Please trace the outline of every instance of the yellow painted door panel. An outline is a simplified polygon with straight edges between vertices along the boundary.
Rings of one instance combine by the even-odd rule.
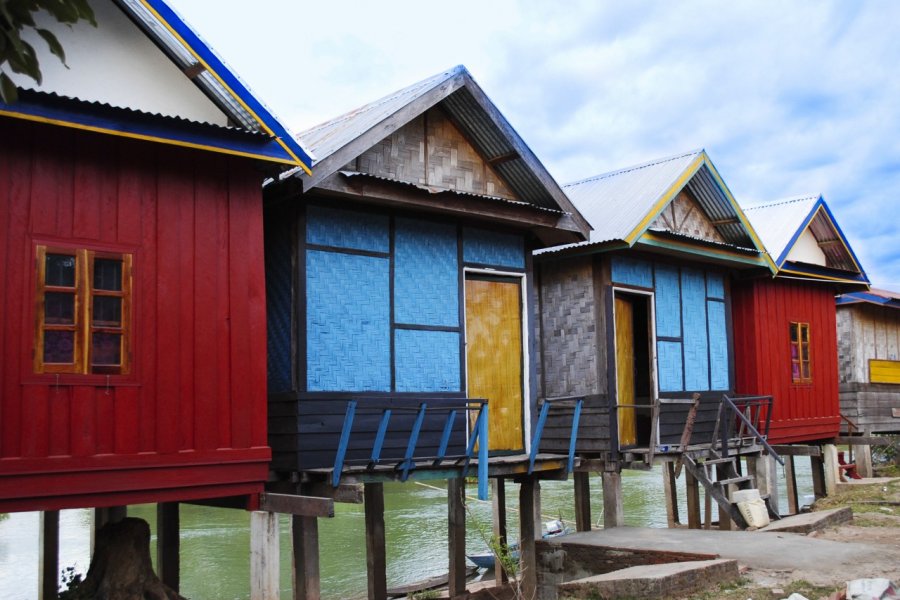
[[[522,325],[520,284],[518,280],[500,280],[466,279],[466,347],[468,394],[469,398],[486,398],[489,403],[489,450],[494,451],[518,451],[524,449],[522,430],[523,406],[522,371]]]
[[[636,440],[635,401],[633,305],[629,301],[616,296],[615,303],[616,372],[618,413],[618,423],[619,443],[620,447],[636,445]]]

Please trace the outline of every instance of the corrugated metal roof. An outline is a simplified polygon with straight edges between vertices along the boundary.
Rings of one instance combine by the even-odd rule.
[[[807,228],[815,239],[826,258],[826,265],[831,268],[858,273],[864,272],[827,205],[821,195],[791,198],[746,208],[745,213],[750,218],[755,230],[759,233],[767,249],[780,269],[787,260],[794,245]]]
[[[596,176],[565,185],[564,189],[575,205],[593,226],[590,244],[619,241],[633,245],[637,239],[652,223],[657,214],[685,187],[689,190],[727,245],[736,248],[758,248],[746,223],[742,218],[727,189],[718,177],[704,150],[699,149]]]
[[[837,297],[837,306],[852,304],[867,303],[887,307],[896,308],[900,308],[900,293],[886,290],[873,288],[873,290],[845,293]]]
[[[693,151],[603,174],[564,185],[563,189],[593,227],[589,243],[596,243],[626,239],[678,179],[702,153],[702,149]]]

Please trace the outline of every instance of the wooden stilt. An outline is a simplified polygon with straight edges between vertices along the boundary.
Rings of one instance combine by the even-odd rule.
[[[39,565],[39,582],[38,591],[40,600],[56,600],[58,596],[59,576],[59,511],[45,511],[40,513]]]
[[[704,517],[703,528],[707,530],[711,529],[712,517],[712,496],[708,491],[704,490]]]
[[[810,456],[811,468],[811,473],[814,495],[816,499],[823,498],[827,495],[826,490],[825,479],[824,462],[821,456]]]
[[[588,472],[580,472],[576,471],[573,475],[576,531],[591,531],[590,483]]]
[[[280,547],[279,540],[278,514],[264,511],[255,511],[251,513],[250,524],[250,555],[250,600],[277,600],[280,594],[279,585]]]
[[[534,507],[535,539],[538,540],[542,538],[542,524],[543,520],[542,515],[541,488],[541,484],[540,480],[534,479]]]
[[[602,483],[604,514],[604,528],[610,528],[624,525],[624,517],[622,503],[621,473],[616,471],[602,473]]]
[[[386,551],[384,521],[384,495],[382,483],[364,483],[364,500],[366,535],[368,594],[369,600],[386,600],[387,596],[386,573]]]
[[[680,519],[678,501],[677,481],[674,473],[675,469],[674,462],[668,461],[663,464],[663,482],[667,517],[668,527],[673,528],[681,524]]]
[[[157,574],[161,581],[175,591],[179,591],[180,579],[180,525],[179,504],[175,502],[157,503],[157,560],[156,564]]]
[[[466,521],[465,498],[465,480],[461,477],[448,479],[448,517],[449,563],[449,583],[448,587],[449,597],[454,598],[466,593],[466,569],[465,546]]]
[[[733,523],[727,512],[720,510],[719,513],[719,530],[731,530],[733,527]],[[724,464],[720,464],[716,466],[717,476],[718,481],[728,478],[728,467]],[[730,490],[725,490],[725,492],[730,499]],[[749,464],[748,469],[749,471]]]
[[[799,505],[794,457],[793,455],[788,455],[783,457],[785,461],[786,492],[787,508],[788,514],[794,515],[799,513]]]
[[[320,600],[320,581],[318,531],[318,521],[316,517],[299,516],[293,515],[291,519],[292,569],[293,600]]]
[[[502,545],[507,544],[506,500],[505,489],[505,479],[501,478],[491,479],[492,491],[493,519],[493,534],[496,540]],[[495,581],[497,585],[502,585],[508,581],[508,575],[502,567],[499,560],[495,559]]]
[[[686,491],[687,507],[688,527],[691,529],[700,529],[701,523],[699,488],[699,483],[695,477],[687,470],[685,471]]]
[[[521,590],[525,598],[537,598],[536,560],[535,536],[536,530],[534,517],[535,495],[535,480],[529,477],[522,482],[520,489],[520,572],[520,580]]]

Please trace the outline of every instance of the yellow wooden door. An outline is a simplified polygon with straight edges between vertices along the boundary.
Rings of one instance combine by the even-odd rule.
[[[522,429],[523,408],[521,287],[518,279],[467,279],[465,293],[467,382],[468,396],[473,399],[482,398],[489,400],[489,451],[520,451],[524,449]]]
[[[635,402],[633,306],[629,301],[616,296],[615,303],[616,374],[618,413],[618,430],[620,447],[636,445],[636,433],[635,410],[633,406]]]

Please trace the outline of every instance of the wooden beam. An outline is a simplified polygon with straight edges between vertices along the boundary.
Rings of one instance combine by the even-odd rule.
[[[622,495],[621,476],[621,472],[603,472],[601,475],[604,512],[604,527],[608,528],[624,526],[624,519]]]
[[[502,547],[508,543],[507,534],[507,518],[505,484],[505,479],[501,478],[491,479],[492,491],[492,529],[494,537]],[[505,584],[508,580],[508,575],[502,567],[501,561],[495,557],[495,582],[498,586]]]
[[[184,74],[190,79],[194,79],[201,74],[206,71],[206,67],[200,62],[198,62],[183,68]]]
[[[260,509],[264,511],[289,514],[297,516],[314,517],[325,517],[330,518],[334,516],[334,500],[330,498],[324,498],[309,496],[268,493],[260,493]]]
[[[318,522],[315,516],[291,516],[292,570],[293,594],[294,600],[320,600],[320,580],[318,530]]]
[[[465,480],[461,477],[448,479],[448,550],[449,572],[448,592],[450,598],[464,595],[466,591],[466,571],[465,544],[466,520],[465,495]]]
[[[784,464],[786,485],[787,505],[788,515],[794,515],[799,513],[799,504],[797,488],[797,481],[795,467],[795,457],[792,455],[784,455],[785,462]]]
[[[726,511],[719,509],[719,530],[733,530],[733,522],[729,514]],[[727,464],[716,464],[717,480],[721,481],[729,476]],[[722,492],[726,497],[730,497],[728,489],[723,488]]]
[[[840,445],[857,445],[880,446],[889,446],[900,442],[900,436],[894,435],[886,435],[884,436],[840,436],[828,441],[829,444]]]
[[[811,466],[811,474],[814,496],[817,499],[826,497],[827,493],[826,491],[825,476],[824,459],[820,456],[810,456]]]
[[[773,448],[780,456],[821,456],[821,450],[820,446],[788,445],[774,445]]]
[[[279,597],[279,576],[280,556],[278,516],[276,513],[261,511],[252,511],[250,517],[250,600],[271,600]]]
[[[486,161],[489,165],[494,166],[513,160],[520,158],[520,154],[514,150],[513,151],[491,158]]]
[[[536,570],[537,566],[535,541],[536,529],[534,516],[535,496],[534,479],[525,479],[520,486],[519,508],[520,512],[520,581],[521,589],[524,598],[537,598],[537,583]]]
[[[39,600],[54,600],[58,599],[59,577],[59,510],[45,511],[40,513],[39,564],[39,581],[38,588]]]
[[[663,481],[667,518],[668,527],[673,528],[681,524],[679,511],[678,500],[677,480],[674,475],[675,466],[673,461],[666,461],[663,465]]]
[[[363,488],[361,484],[341,484],[336,488],[329,483],[324,482],[303,483],[303,491],[305,495],[333,499],[336,503],[363,504],[364,500],[363,493]]]
[[[384,520],[384,498],[383,483],[365,483],[364,490],[365,520],[368,593],[369,600],[387,600],[386,572],[386,550]]]
[[[175,502],[157,503],[157,574],[161,581],[175,591],[179,591],[180,585],[180,524],[179,503]]]
[[[736,224],[740,223],[740,220],[737,218],[723,218],[725,219],[711,220],[710,224],[716,227],[723,225]]]
[[[576,528],[577,531],[590,531],[592,523],[591,518],[590,491],[590,486],[589,473],[583,472],[575,472],[573,475]]]
[[[690,471],[686,471],[685,474],[688,524],[688,529],[701,529],[701,519],[699,489],[699,485],[697,480]]]

